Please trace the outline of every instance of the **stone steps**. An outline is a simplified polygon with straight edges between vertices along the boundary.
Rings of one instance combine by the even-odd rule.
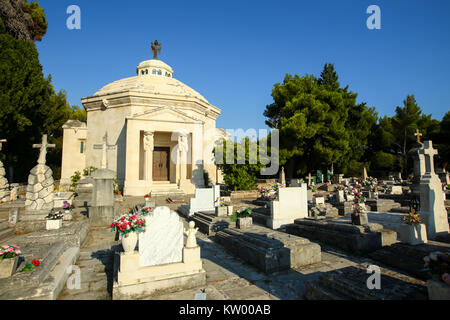
[[[76,264],[80,269],[81,277],[80,288],[70,289],[66,285],[57,300],[111,300],[111,295],[113,272],[113,252],[107,242],[100,245],[81,249],[79,258]],[[113,244],[117,242],[109,242]]]

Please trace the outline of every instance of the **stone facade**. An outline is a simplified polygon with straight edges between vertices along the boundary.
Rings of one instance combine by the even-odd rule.
[[[66,123],[64,132],[62,180],[67,181],[78,166],[91,167],[101,167],[101,152],[95,148],[106,132],[110,143],[116,147],[107,150],[108,169],[115,171],[124,195],[139,196],[173,186],[186,193],[193,194],[196,188],[205,186],[204,171],[208,173],[209,179],[214,183],[221,182],[222,178],[212,160],[213,143],[218,139],[226,136],[226,131],[216,128],[216,120],[221,110],[212,105],[199,93],[174,78],[172,68],[160,60],[153,59],[142,62],[137,69],[137,76],[126,78],[110,83],[91,96],[81,99],[87,113],[87,128],[74,128],[73,124]],[[84,162],[80,157],[80,153],[76,155],[76,165],[69,150],[80,149],[80,139],[86,139]]]

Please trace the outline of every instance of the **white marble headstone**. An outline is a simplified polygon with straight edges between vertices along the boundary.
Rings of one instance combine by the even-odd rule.
[[[215,201],[220,197],[220,186],[214,186],[211,188],[199,188],[195,190],[195,197],[190,199],[190,212],[196,212],[204,210],[214,210],[220,203]]]
[[[151,266],[172,263],[181,262],[182,260],[183,243],[184,239],[183,232],[183,225],[177,213],[164,206],[160,207],[156,207],[153,213],[146,217],[146,231],[139,234],[139,244],[140,266]]]

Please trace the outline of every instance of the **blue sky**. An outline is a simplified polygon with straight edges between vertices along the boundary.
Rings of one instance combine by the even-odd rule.
[[[319,76],[325,62],[334,63],[342,86],[349,85],[350,90],[358,93],[358,101],[375,107],[380,115],[393,116],[396,106],[401,106],[407,94],[414,94],[423,111],[439,121],[450,108],[450,0],[412,0],[367,1],[363,0],[227,1],[164,1],[134,0],[130,1],[108,0],[39,0],[40,6],[44,8],[49,26],[46,36],[37,45],[45,74],[51,74],[55,88],[66,90],[70,104],[81,106],[80,98],[92,95],[106,84],[119,79],[135,75],[136,66],[142,61],[152,58],[150,43],[156,39],[163,44],[161,59],[174,69],[174,77],[201,93],[212,104],[223,110],[217,121],[217,128],[265,128],[263,113],[265,106],[273,102],[271,94],[274,83],[282,82],[286,73],[303,75],[312,74]],[[81,30],[70,30],[66,27],[67,7],[74,4],[81,8]],[[381,30],[370,30],[366,27],[367,7],[374,4],[381,8]]]

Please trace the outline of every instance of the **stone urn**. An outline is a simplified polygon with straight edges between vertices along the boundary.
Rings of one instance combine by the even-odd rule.
[[[427,280],[427,284],[428,296],[429,300],[450,300],[450,285],[447,284],[442,281],[433,279],[429,279],[431,280]]]
[[[368,217],[367,213],[363,212],[364,213],[357,213],[359,214],[352,213],[351,216],[351,220],[353,225],[362,225],[360,226],[368,225]]]
[[[409,225],[411,224],[404,224],[399,227],[398,232],[398,236],[400,241],[411,245],[416,245],[426,243],[428,242],[427,237],[426,227],[425,224]]]
[[[63,220],[61,219],[54,220],[48,219],[46,221],[46,230],[56,230],[61,228],[62,226]]]
[[[17,268],[18,261],[19,259],[19,255],[15,257],[1,260],[0,263],[0,279],[7,278],[13,275]]]
[[[138,236],[137,232],[132,232],[122,236],[122,246],[124,250],[125,254],[129,254],[133,253],[136,247]]]

